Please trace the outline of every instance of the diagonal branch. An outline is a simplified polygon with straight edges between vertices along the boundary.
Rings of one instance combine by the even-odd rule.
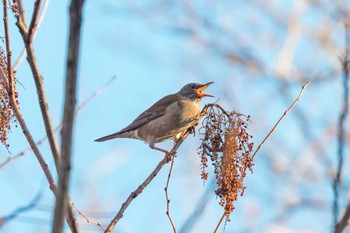
[[[73,132],[74,118],[74,111],[76,103],[76,94],[77,76],[79,55],[80,39],[82,16],[82,11],[84,0],[72,0],[70,6],[70,21],[69,38],[68,51],[66,75],[66,80],[65,99],[61,143],[61,165],[59,171],[59,180],[54,217],[52,233],[61,233],[63,229],[64,218],[67,207],[69,203],[68,194],[69,181],[70,175]]]
[[[122,205],[120,209],[117,214],[110,223],[104,233],[110,233],[118,222],[122,218],[125,211],[133,200],[141,193],[159,172],[162,168],[168,161],[167,154],[159,163],[156,167],[151,173],[140,185],[135,191],[131,192],[127,199]],[[178,140],[170,152],[171,154],[175,154],[177,150],[182,143],[188,135],[187,131],[183,136],[183,137]]]
[[[305,89],[309,86],[311,82],[308,81],[308,82],[303,85],[301,90],[297,98],[296,99],[290,106],[283,114],[276,123],[268,134],[259,145],[252,156],[252,159],[254,159],[256,155],[262,147],[266,141],[272,134],[276,129],[279,124],[284,118],[291,110],[300,100],[301,97]]]
[[[339,222],[336,223],[335,228],[335,233],[342,233],[346,226],[347,227],[349,225],[350,215],[350,202],[349,202],[346,208],[345,212],[343,216],[339,221]]]
[[[93,221],[91,220],[86,216],[76,207],[74,203],[72,203],[72,206],[77,210],[78,214],[84,218],[87,222],[87,223],[96,225],[102,229],[103,231],[105,230],[101,223],[99,222]]]

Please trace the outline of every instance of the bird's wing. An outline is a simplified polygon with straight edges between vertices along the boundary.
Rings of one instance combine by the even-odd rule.
[[[118,132],[119,133],[123,133],[137,128],[165,114],[166,110],[170,105],[176,101],[176,94],[172,94],[164,97],[158,101],[148,109],[138,116],[130,125],[123,129]]]

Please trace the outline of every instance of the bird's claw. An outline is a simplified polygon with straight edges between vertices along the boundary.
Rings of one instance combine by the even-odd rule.
[[[192,132],[195,137],[195,129],[196,125],[195,125],[190,127],[186,130],[190,133],[188,134],[192,134]]]
[[[167,159],[167,163],[171,161],[172,159],[176,157],[176,152],[167,152],[166,155]]]

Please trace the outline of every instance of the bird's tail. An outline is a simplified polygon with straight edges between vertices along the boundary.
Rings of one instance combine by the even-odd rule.
[[[116,138],[119,138],[124,137],[118,132],[113,134],[112,134],[99,138],[94,141],[98,142],[101,142]]]

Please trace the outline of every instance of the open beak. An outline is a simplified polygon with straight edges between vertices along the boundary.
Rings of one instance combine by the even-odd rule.
[[[203,97],[215,97],[212,95],[203,93],[206,88],[210,85],[214,83],[215,82],[211,82],[207,83],[203,85],[202,85],[198,88],[197,88],[196,92],[198,95],[198,96],[202,98]]]

